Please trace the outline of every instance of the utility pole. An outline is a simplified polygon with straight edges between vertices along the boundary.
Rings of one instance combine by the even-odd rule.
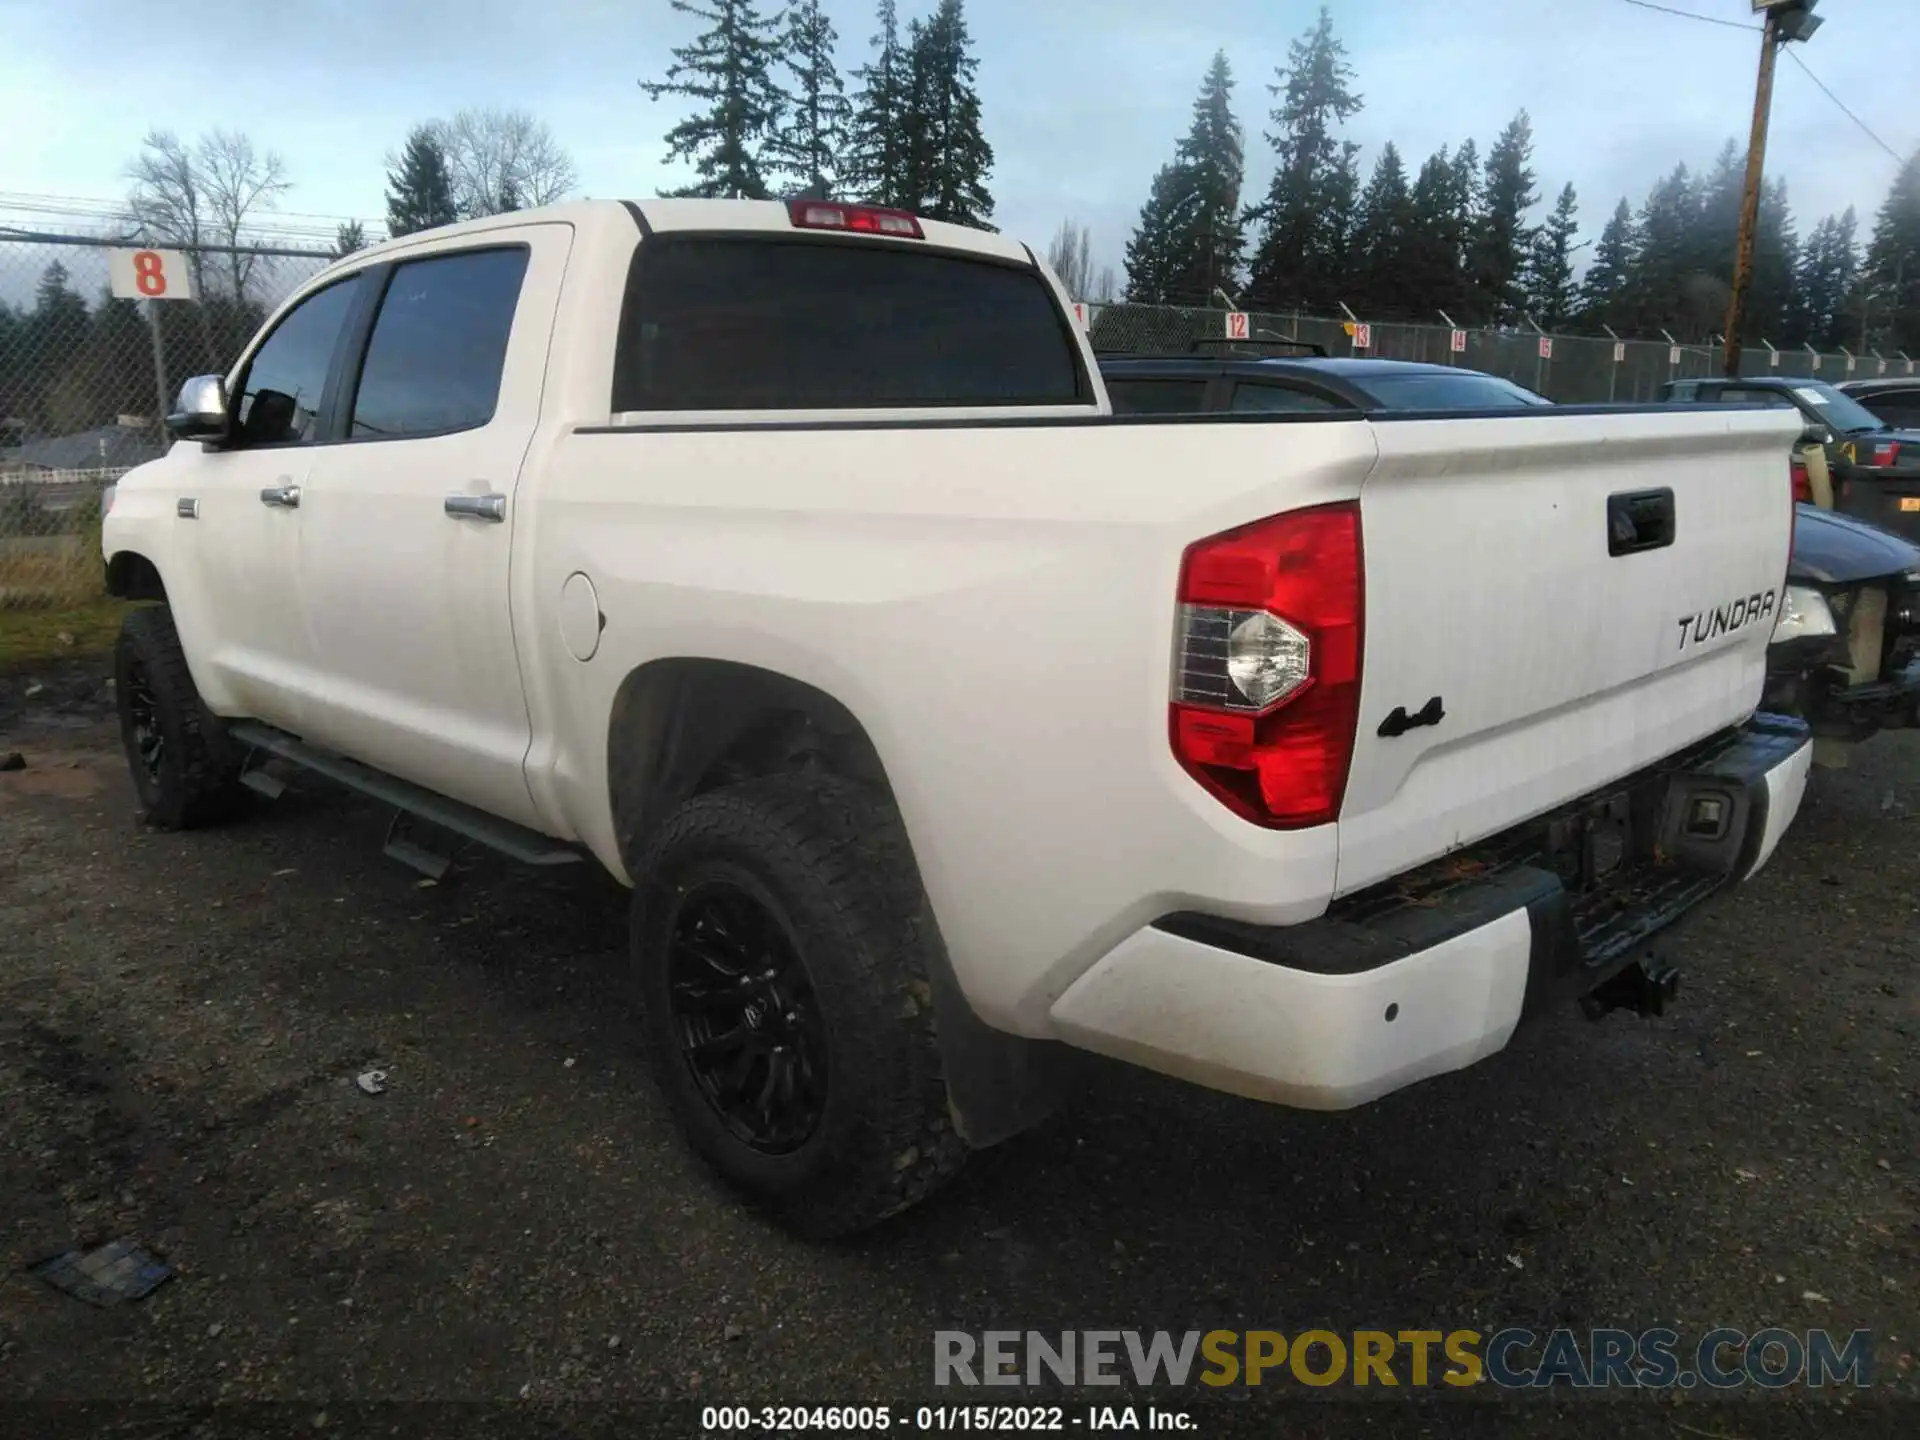
[[[1777,50],[1784,42],[1807,39],[1824,22],[1812,13],[1819,0],[1752,0],[1753,13],[1764,13],[1761,50],[1731,288],[1724,331],[1723,368],[1729,379],[1740,377],[1741,335],[1751,274]]]

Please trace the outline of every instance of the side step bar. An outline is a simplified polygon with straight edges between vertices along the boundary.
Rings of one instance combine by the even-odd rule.
[[[549,866],[579,863],[584,858],[580,851],[544,835],[305,742],[257,721],[232,723],[228,733],[236,741],[289,762],[448,831],[529,865]],[[400,840],[390,828],[388,854],[436,878],[447,869],[445,862],[410,841]],[[247,769],[241,780],[262,793],[277,794],[280,787],[272,777]],[[427,868],[416,856],[435,861],[435,868]]]

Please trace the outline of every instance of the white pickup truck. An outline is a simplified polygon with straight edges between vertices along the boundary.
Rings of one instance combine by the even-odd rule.
[[[124,478],[103,527],[110,588],[135,600],[116,659],[124,738],[144,814],[165,828],[207,824],[303,765],[394,805],[393,853],[437,873],[448,832],[541,864],[592,858],[632,888],[636,1010],[664,1092],[694,1146],[731,1182],[813,1235],[864,1227],[929,1193],[975,1148],[1046,1114],[1083,1050],[1280,1104],[1337,1110],[1488,1056],[1550,1001],[1656,1008],[1671,987],[1650,937],[1706,896],[1763,865],[1801,802],[1809,748],[1799,725],[1754,715],[1791,543],[1790,414],[1658,407],[1463,417],[1286,413],[1114,417],[1064,291],[1029,248],[1004,237],[853,204],[663,201],[561,205],[410,236],[344,258],[284,304],[229,373],[184,386],[170,453]]]

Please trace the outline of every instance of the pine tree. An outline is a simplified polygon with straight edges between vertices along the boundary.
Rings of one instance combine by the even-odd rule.
[[[1847,342],[1846,323],[1860,263],[1856,239],[1857,217],[1851,206],[1839,216],[1828,216],[1815,227],[1801,256],[1799,283],[1803,293],[1807,331],[1806,342],[1827,352]]]
[[[797,0],[786,13],[785,63],[791,78],[791,110],[766,147],[769,158],[811,198],[831,199],[842,183],[851,110],[835,62],[836,31],[817,0]]]
[[[1252,261],[1250,290],[1263,304],[1330,303],[1339,297],[1326,293],[1331,273],[1339,267],[1332,246],[1344,242],[1339,216],[1329,213],[1328,201],[1351,177],[1354,161],[1333,131],[1362,108],[1362,98],[1351,89],[1354,73],[1342,43],[1334,37],[1330,10],[1323,4],[1315,27],[1291,45],[1288,64],[1275,71],[1280,84],[1267,87],[1280,101],[1270,113],[1276,129],[1266,135],[1276,154],[1276,171],[1264,202],[1248,212],[1264,227]]]
[[[1467,206],[1461,195],[1459,171],[1444,145],[1423,164],[1412,188],[1409,232],[1403,248],[1402,289],[1407,298],[1405,308],[1419,313],[1444,311],[1463,322],[1468,318],[1465,303],[1462,252],[1468,232],[1463,228],[1462,215]]]
[[[1625,297],[1628,323],[1639,331],[1657,333],[1663,329],[1671,330],[1682,340],[1706,339],[1704,334],[1689,331],[1684,319],[1686,279],[1692,272],[1699,192],[1691,172],[1682,163],[1654,186],[1640,212],[1637,225],[1639,241],[1634,269]]]
[[[339,223],[336,229],[336,241],[333,253],[337,259],[366,248],[368,244],[362,224],[357,219]]]
[[[1534,234],[1523,278],[1523,304],[1534,321],[1543,328],[1555,329],[1565,325],[1575,311],[1577,299],[1572,264],[1573,243],[1577,230],[1577,195],[1570,183],[1564,187],[1551,214]]]
[[[424,125],[413,128],[396,166],[388,171],[387,200],[388,232],[397,237],[455,222],[458,218],[446,156],[433,126]]]
[[[1639,237],[1633,211],[1623,196],[1603,229],[1595,247],[1594,258],[1580,286],[1578,308],[1583,321],[1590,326],[1618,326],[1627,320],[1619,303],[1638,261]]]
[[[895,0],[881,0],[878,10],[881,31],[873,37],[874,57],[855,73],[862,85],[854,100],[850,121],[846,188],[853,197],[901,208],[912,205],[905,127],[908,108],[909,58],[900,41]]]
[[[1470,273],[1480,315],[1496,324],[1510,324],[1520,319],[1525,300],[1521,282],[1534,237],[1524,215],[1538,198],[1531,167],[1532,135],[1529,115],[1523,109],[1504,129],[1489,152],[1471,252]]]
[[[1158,303],[1212,304],[1214,288],[1236,289],[1245,246],[1239,200],[1243,171],[1243,132],[1231,109],[1232,76],[1225,52],[1218,52],[1211,63],[1194,104],[1191,128],[1177,147],[1176,159],[1158,173],[1127,253],[1128,292],[1131,299],[1150,292]]]
[[[1891,332],[1884,348],[1920,353],[1920,150],[1902,166],[1877,216],[1867,256],[1867,272],[1875,291],[1873,318]]]
[[[941,0],[931,19],[911,24],[908,52],[908,109],[904,127],[908,150],[907,173],[912,209],[930,219],[984,228],[994,206],[986,185],[994,154],[981,129],[981,106],[976,84],[978,61],[970,52],[971,38],[965,22],[963,0]]]
[[[1798,245],[1784,179],[1768,182],[1763,188],[1756,226],[1754,260],[1747,303],[1743,339],[1750,341],[1765,339],[1777,343],[1793,343],[1789,327],[1796,308]]]
[[[781,121],[787,98],[772,79],[771,68],[781,52],[776,21],[763,16],[751,0],[671,0],[672,8],[709,22],[712,27],[686,46],[672,50],[674,61],[661,82],[640,82],[653,101],[670,94],[704,102],[705,108],[668,130],[666,161],[690,159],[699,178],[692,184],[669,193],[677,197],[762,199],[769,193],[761,152]]]
[[[1244,132],[1231,107],[1233,80],[1226,52],[1218,51],[1211,62],[1194,105],[1192,123],[1176,154],[1193,190],[1189,241],[1175,263],[1176,287],[1186,293],[1198,291],[1210,305],[1215,286],[1236,290],[1244,259],[1245,237],[1239,202],[1244,174]]]
[[[1420,309],[1424,298],[1412,288],[1409,261],[1414,240],[1415,208],[1403,161],[1391,140],[1383,148],[1359,204],[1355,284],[1351,304],[1368,311],[1402,314]]]
[[[1176,237],[1190,235],[1194,231],[1193,215],[1198,193],[1184,167],[1177,163],[1162,166],[1156,174],[1136,229],[1125,250],[1126,297],[1130,302],[1142,304],[1194,303],[1203,299],[1181,291],[1176,277],[1180,269],[1175,257]]]

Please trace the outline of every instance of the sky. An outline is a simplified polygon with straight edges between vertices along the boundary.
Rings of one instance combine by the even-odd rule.
[[[294,7],[158,7],[136,0],[0,0],[0,209],[0,224],[59,226],[21,197],[121,198],[126,164],[150,127],[194,136],[214,127],[238,128],[283,157],[294,186],[280,206],[298,224],[384,215],[384,163],[414,123],[474,105],[520,106],[547,122],[575,159],[585,195],[641,199],[687,179],[684,168],[662,163],[662,134],[685,112],[683,101],[649,101],[637,82],[658,77],[703,24],[657,0],[306,0]],[[1758,35],[1638,8],[1622,0],[1332,0],[1336,32],[1346,43],[1365,107],[1346,127],[1368,169],[1385,140],[1395,141],[1413,168],[1438,145],[1475,137],[1482,151],[1519,108],[1531,112],[1543,202],[1570,180],[1580,195],[1580,237],[1591,240],[1623,194],[1636,205],[1676,161],[1705,166],[1729,137],[1744,140],[1751,113]],[[1273,168],[1264,132],[1274,70],[1317,13],[1315,0],[967,0],[987,136],[997,155],[990,181],[998,227],[1040,247],[1065,218],[1091,227],[1097,260],[1116,267],[1156,168],[1171,157],[1212,52],[1225,49],[1237,78],[1236,109],[1247,132],[1248,201],[1262,193]],[[1786,179],[1801,234],[1825,213],[1856,205],[1866,230],[1897,165],[1790,61],[1780,63],[1767,170]],[[1910,72],[1916,0],[1820,0],[1825,26],[1801,52],[1807,64],[1896,152],[1920,145]],[[875,25],[871,0],[827,0],[845,72],[864,62]],[[1752,23],[1750,0],[1663,0],[1726,21]],[[900,0],[903,23],[935,0]]]

